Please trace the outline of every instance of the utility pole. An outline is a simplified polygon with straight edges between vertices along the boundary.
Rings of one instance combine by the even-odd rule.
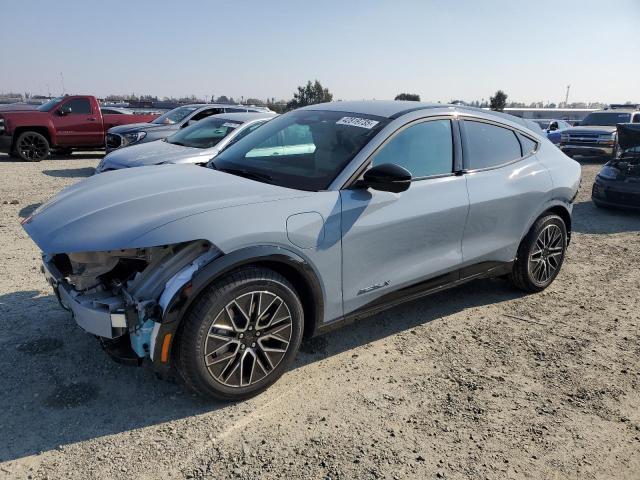
[[[571,85],[567,85],[565,99],[565,107],[569,106],[568,105],[568,101],[570,88]]]

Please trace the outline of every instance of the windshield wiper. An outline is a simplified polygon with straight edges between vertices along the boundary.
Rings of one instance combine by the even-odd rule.
[[[217,168],[212,163],[212,168],[227,173],[267,183],[272,183],[273,179],[270,175],[238,168]]]

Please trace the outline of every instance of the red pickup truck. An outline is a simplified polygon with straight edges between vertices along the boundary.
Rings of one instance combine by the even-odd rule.
[[[45,159],[51,151],[58,153],[69,153],[74,149],[103,149],[105,145],[105,134],[108,129],[119,125],[149,122],[158,115],[116,114],[103,114],[96,98],[92,96],[74,96],[57,97],[37,107],[21,105],[0,107],[0,152],[7,152],[25,161],[39,161]]]

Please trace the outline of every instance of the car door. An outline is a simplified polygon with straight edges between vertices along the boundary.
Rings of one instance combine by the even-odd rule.
[[[58,145],[81,146],[97,146],[102,144],[104,140],[104,134],[101,120],[100,111],[94,111],[92,103],[88,98],[76,97],[62,102],[55,112],[56,118],[54,123],[56,131],[57,141]]]
[[[413,179],[409,189],[399,194],[360,188],[345,189],[341,191],[342,208],[343,300],[345,314],[366,306],[383,295],[407,286],[438,277],[455,270],[462,260],[461,242],[468,209],[468,196],[464,176],[454,174],[454,157],[459,154],[459,142],[455,142],[454,121],[448,117],[414,121],[397,131],[371,156],[371,165],[394,163],[411,171]]]
[[[465,265],[472,274],[474,268],[479,270],[513,260],[520,242],[532,218],[550,194],[552,186],[549,174],[535,156],[539,143],[533,138],[499,123],[476,118],[460,120],[464,157],[465,174],[470,201],[469,214],[463,237],[462,250]]]

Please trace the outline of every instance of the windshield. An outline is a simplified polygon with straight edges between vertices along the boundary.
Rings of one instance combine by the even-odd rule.
[[[580,126],[614,126],[618,123],[625,123],[630,122],[630,113],[601,112],[600,112],[595,113],[590,113],[585,119],[580,122]]]
[[[56,97],[58,98],[54,98],[39,106],[37,108],[38,111],[47,112],[51,111],[64,97]]]
[[[168,112],[153,120],[152,124],[161,124],[168,125],[177,123],[181,121],[191,113],[195,111],[199,107],[178,107]]]
[[[216,145],[232,131],[243,123],[221,118],[209,118],[187,127],[170,136],[166,140],[168,143],[197,148],[210,148]]]
[[[210,162],[209,166],[215,169],[294,189],[313,191],[326,189],[353,157],[388,123],[388,119],[381,117],[351,113],[327,111],[300,110],[285,114],[268,122],[251,134],[229,147]]]

